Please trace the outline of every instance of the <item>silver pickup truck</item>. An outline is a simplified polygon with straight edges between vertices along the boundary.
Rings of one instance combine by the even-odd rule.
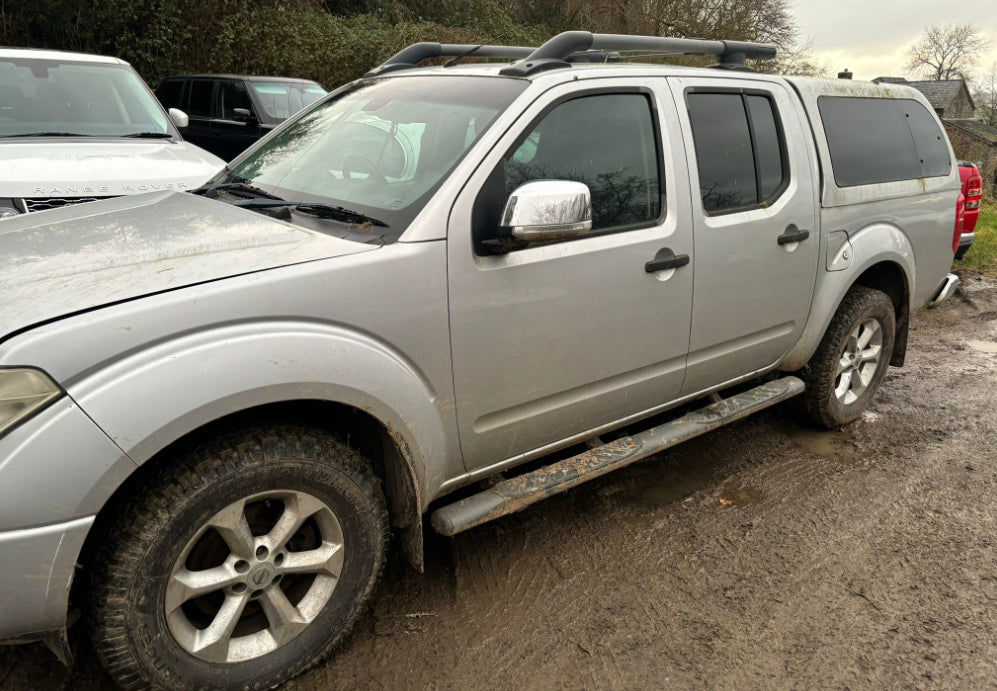
[[[14,218],[0,226],[0,579],[0,640],[43,640],[66,661],[72,654],[66,628],[78,618],[115,681],[128,688],[270,688],[315,663],[351,629],[381,573],[390,536],[417,569],[421,567],[424,515],[438,532],[453,535],[797,394],[816,423],[838,427],[862,415],[889,366],[903,364],[911,311],[948,298],[958,280],[949,274],[960,184],[950,144],[924,96],[903,86],[775,77],[745,70],[745,61],[774,55],[768,45],[568,32],[537,48],[417,44],[289,120],[194,193],[151,193]],[[641,52],[717,56],[714,68],[648,65],[620,59]],[[457,64],[469,52],[505,62]],[[421,60],[450,56],[446,65],[418,68]]]

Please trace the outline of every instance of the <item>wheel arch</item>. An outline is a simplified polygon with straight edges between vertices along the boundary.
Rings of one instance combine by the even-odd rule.
[[[303,399],[269,403],[240,410],[208,422],[179,437],[155,454],[133,472],[116,488],[99,512],[80,553],[80,561],[85,564],[88,556],[94,552],[93,546],[117,515],[124,500],[142,487],[146,480],[164,465],[172,462],[185,450],[196,446],[200,442],[220,434],[278,423],[308,428],[337,437],[370,462],[374,473],[381,481],[392,525],[401,531],[400,548],[415,569],[423,570],[421,497],[417,475],[410,450],[402,436],[387,423],[365,410],[348,404],[317,399]]]
[[[781,371],[795,371],[805,366],[819,346],[827,329],[845,296],[856,284],[880,290],[887,294],[893,303],[897,322],[897,332],[890,364],[896,366],[903,365],[907,345],[912,289],[915,279],[913,250],[905,235],[897,229],[890,229],[887,236],[889,250],[879,249],[885,244],[874,245],[880,235],[860,233],[851,241],[856,259],[866,255],[864,260],[854,261],[847,269],[839,271],[821,271],[808,322],[799,341],[779,365]],[[869,251],[875,247],[879,252]]]
[[[893,349],[889,365],[900,367],[904,364],[908,337],[910,309],[910,283],[905,273],[899,264],[889,261],[884,261],[871,266],[858,277],[852,285],[860,285],[880,291],[886,294],[893,304],[896,321],[896,331]]]

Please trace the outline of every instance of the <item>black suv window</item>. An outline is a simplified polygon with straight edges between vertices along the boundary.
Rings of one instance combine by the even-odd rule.
[[[687,94],[687,104],[695,148],[703,206],[707,214],[743,210],[771,200],[779,194],[787,178],[785,147],[773,104],[768,97],[756,94],[692,92]]]
[[[195,80],[191,82],[189,102],[189,110],[188,115],[195,117],[199,117],[208,118],[213,117],[212,106],[212,98],[214,82],[206,80]]]
[[[217,97],[218,102],[215,110],[219,117],[229,120],[236,120],[235,108],[244,109],[252,112],[252,104],[251,99],[243,82],[225,80],[220,82]]]
[[[173,107],[177,108],[184,109],[182,102],[183,80],[169,80],[162,83],[156,91],[156,96],[164,107],[168,109]]]
[[[633,225],[655,220],[659,216],[661,207],[657,146],[649,98],[639,93],[588,95],[562,103],[546,114],[525,138],[505,163],[506,196],[526,182],[542,179],[572,180],[585,183],[590,189],[592,201],[593,230]]]

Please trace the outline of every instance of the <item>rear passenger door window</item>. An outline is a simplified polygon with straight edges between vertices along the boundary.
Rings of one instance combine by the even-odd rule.
[[[704,210],[710,215],[746,210],[773,201],[782,191],[788,178],[785,147],[772,101],[767,96],[745,93],[693,91],[685,94],[696,153],[700,191]]]

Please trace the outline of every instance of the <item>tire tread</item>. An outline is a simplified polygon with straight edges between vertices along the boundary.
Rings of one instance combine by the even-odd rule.
[[[354,599],[338,636],[331,636],[316,654],[302,660],[268,681],[244,687],[261,690],[274,687],[320,663],[353,628],[385,566],[390,531],[385,500],[378,479],[367,461],[344,443],[322,432],[290,425],[272,425],[224,435],[181,453],[176,462],[162,465],[146,476],[145,489],[126,501],[104,536],[91,573],[90,588],[89,626],[95,651],[109,673],[125,690],[155,687],[182,689],[190,688],[190,682],[175,677],[167,666],[150,650],[139,650],[128,630],[127,615],[134,605],[129,599],[129,587],[126,574],[142,573],[144,549],[169,523],[171,506],[184,495],[223,481],[231,470],[246,462],[262,462],[288,456],[331,463],[350,480],[362,502],[373,509],[376,542],[372,575],[364,585],[361,595]],[[154,668],[156,681],[151,681],[143,669],[143,663]]]
[[[858,285],[852,287],[842,300],[817,350],[800,374],[806,385],[802,401],[807,418],[828,429],[835,429],[857,418],[865,407],[859,408],[854,414],[844,418],[837,413],[832,405],[833,391],[833,379],[828,373],[835,371],[841,345],[861,316],[874,309],[887,308],[889,333],[888,343],[884,340],[884,350],[891,350],[895,336],[895,317],[893,303],[884,292]],[[889,357],[884,357],[875,376],[866,405],[878,389],[888,367]]]

